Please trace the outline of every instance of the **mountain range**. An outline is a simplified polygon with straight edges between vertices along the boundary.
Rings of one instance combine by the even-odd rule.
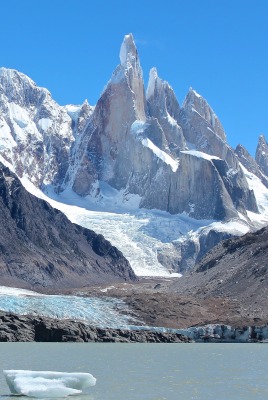
[[[125,35],[120,51],[120,63],[115,69],[95,106],[89,105],[87,101],[78,106],[73,105],[61,106],[56,103],[47,89],[38,87],[30,78],[15,70],[0,68],[0,151],[1,161],[15,172],[27,189],[31,185],[33,193],[48,200],[54,207],[62,210],[72,221],[103,234],[125,254],[135,272],[139,275],[167,275],[171,273],[183,273],[194,266],[209,250],[223,239],[258,229],[268,222],[268,146],[264,136],[260,135],[255,160],[241,144],[235,150],[228,144],[226,134],[218,117],[205,99],[191,88],[180,106],[172,87],[158,76],[156,67],[150,71],[148,86],[145,91],[142,69],[133,36]],[[117,227],[109,233],[109,225],[116,218]],[[126,267],[128,278],[135,275]],[[128,246],[132,253],[127,255]],[[97,217],[92,211],[100,213]]]

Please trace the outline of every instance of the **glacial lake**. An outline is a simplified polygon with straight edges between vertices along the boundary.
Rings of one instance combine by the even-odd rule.
[[[97,378],[96,386],[89,388],[86,394],[69,397],[74,400],[213,400],[251,400],[268,398],[268,346],[264,344],[148,344],[77,343],[0,343],[0,400],[19,399],[11,395],[1,370],[8,369],[41,370],[72,372],[89,372]]]

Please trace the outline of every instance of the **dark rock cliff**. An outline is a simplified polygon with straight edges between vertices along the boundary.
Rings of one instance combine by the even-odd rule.
[[[26,191],[16,176],[6,167],[0,163],[0,267],[1,285],[16,286],[27,288],[37,287],[72,287],[117,281],[135,280],[136,278],[128,262],[120,251],[111,245],[102,235],[98,235],[92,231],[71,223],[64,214],[53,208],[46,202],[37,198]]]
[[[171,343],[190,342],[191,340],[179,333],[165,333],[146,330],[131,330],[115,329],[92,327],[82,322],[67,320],[54,320],[49,318],[25,316],[19,316],[0,312],[0,342],[14,342],[18,341],[25,342],[111,342],[118,342],[129,343],[134,342]]]

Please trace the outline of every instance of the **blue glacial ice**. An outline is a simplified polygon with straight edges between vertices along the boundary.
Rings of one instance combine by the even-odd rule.
[[[137,324],[138,321],[134,318],[125,314],[129,313],[128,306],[122,300],[113,298],[103,298],[75,296],[43,295],[32,291],[28,291],[20,289],[3,287],[0,286],[0,310],[13,313],[20,315],[28,315],[43,316],[58,319],[67,319],[80,320],[91,325],[91,326],[117,328],[126,328],[130,325]]]

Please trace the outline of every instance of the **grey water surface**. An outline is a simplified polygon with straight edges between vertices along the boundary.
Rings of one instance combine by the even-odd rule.
[[[97,378],[97,386],[89,388],[86,394],[68,398],[75,400],[210,400],[251,400],[268,398],[268,346],[264,344],[150,344],[77,343],[0,343],[0,400],[10,400],[19,398],[10,394],[2,373],[4,369],[43,370],[72,372],[89,372]]]

